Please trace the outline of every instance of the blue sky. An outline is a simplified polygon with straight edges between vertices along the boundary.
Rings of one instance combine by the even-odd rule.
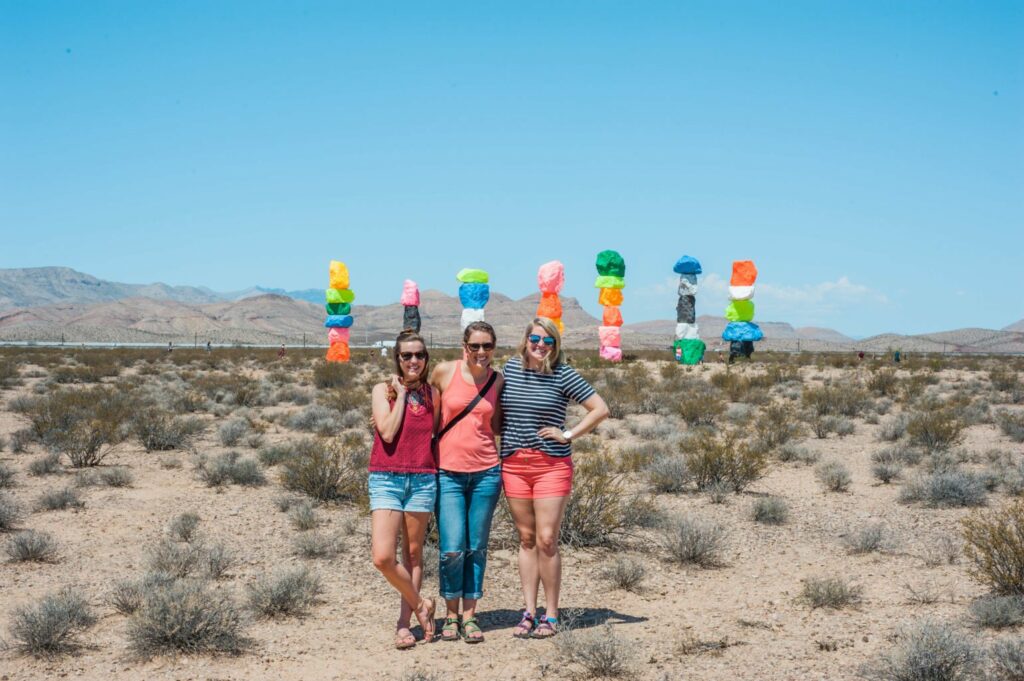
[[[889,331],[915,333],[969,326],[999,328],[1024,317],[1021,290],[1024,239],[1024,5],[1018,2],[559,2],[473,3],[63,2],[0,0],[0,267],[63,265],[116,281],[204,285],[223,291],[259,285],[288,288],[325,287],[329,258],[347,261],[359,302],[394,302],[405,278],[455,294],[455,271],[468,265],[490,270],[493,289],[517,297],[536,291],[536,267],[555,258],[567,264],[567,294],[597,313],[594,255],[605,247],[620,250],[627,262],[626,322],[673,317],[675,297],[671,265],[684,252],[702,260],[707,277],[697,301],[699,314],[721,314],[731,260],[752,258],[758,265],[757,320],[832,327],[857,337]]]

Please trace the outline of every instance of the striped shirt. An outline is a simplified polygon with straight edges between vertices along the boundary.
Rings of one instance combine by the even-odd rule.
[[[509,360],[504,367],[504,386],[501,396],[501,406],[503,413],[503,427],[501,441],[501,458],[509,456],[519,449],[538,449],[551,456],[565,457],[571,454],[571,445],[540,437],[537,432],[541,427],[552,426],[565,431],[566,408],[569,400],[582,403],[597,392],[571,367],[565,364],[558,364],[550,375],[523,369],[522,358],[517,356]]]

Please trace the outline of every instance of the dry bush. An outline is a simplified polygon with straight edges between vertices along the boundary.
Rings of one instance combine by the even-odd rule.
[[[722,525],[689,515],[676,515],[666,520],[662,527],[662,545],[669,560],[681,564],[694,564],[704,567],[716,567],[723,563],[722,554],[725,548],[726,530]]]
[[[16,474],[14,469],[4,463],[0,462],[0,488],[10,488],[15,486],[15,480]]]
[[[713,425],[718,417],[726,411],[726,403],[717,392],[702,383],[700,388],[679,397],[676,403],[676,411],[685,423],[690,427],[705,426]]]
[[[300,531],[305,531],[315,529],[319,524],[319,518],[311,505],[307,502],[303,502],[292,507],[289,513],[289,519],[293,527]]]
[[[841,383],[822,386],[818,388],[805,388],[802,395],[803,404],[819,416],[837,416],[856,417],[866,408],[870,400],[866,391],[858,385]]]
[[[764,452],[739,439],[735,433],[729,432],[720,437],[707,432],[681,445],[691,450],[685,453],[686,464],[698,488],[703,490],[717,483],[727,483],[735,492],[739,492],[763,475],[767,465],[767,460]]]
[[[168,526],[168,534],[173,541],[186,542],[190,542],[198,537],[198,529],[201,519],[197,514],[190,512],[184,512],[174,517]]]
[[[73,466],[80,467],[98,465],[114,445],[124,440],[124,425],[131,420],[133,403],[130,395],[109,387],[96,387],[87,389],[56,391],[36,400],[27,414],[34,434],[41,442],[52,450],[66,453]]]
[[[294,539],[293,544],[296,554],[306,558],[331,558],[339,554],[344,548],[340,537],[333,535],[327,535],[315,532],[302,533]]]
[[[1011,639],[1002,639],[993,644],[989,654],[991,681],[1024,681],[1024,641],[1020,637]]]
[[[669,455],[654,460],[645,471],[646,477],[652,491],[658,493],[678,494],[686,490],[692,479],[685,459],[681,456]]]
[[[880,368],[872,373],[871,377],[867,383],[867,388],[875,394],[879,396],[890,397],[894,396],[898,393],[899,385],[899,380],[894,369],[888,368]]]
[[[958,417],[954,409],[946,407],[935,409],[928,409],[914,413],[909,419],[907,425],[907,433],[912,443],[930,451],[948,449],[962,440],[965,425]]]
[[[268,577],[261,578],[254,584],[248,586],[248,606],[261,617],[295,616],[304,614],[324,590],[320,578],[305,567],[300,567]]]
[[[0,532],[12,531],[22,516],[22,510],[13,497],[4,492],[0,492]]]
[[[974,624],[979,627],[997,629],[1002,629],[1019,626],[1024,623],[1024,598],[1017,596],[994,595],[978,598],[972,602],[969,609],[971,618]]]
[[[85,505],[78,490],[71,487],[67,487],[59,489],[51,490],[43,493],[37,500],[36,505],[36,510],[64,510],[68,508],[81,508]]]
[[[12,561],[27,562],[53,563],[59,561],[59,552],[57,543],[49,533],[32,530],[27,530],[16,534],[7,542],[6,551]]]
[[[143,658],[164,653],[240,653],[250,644],[244,633],[245,622],[239,609],[228,594],[209,588],[205,582],[190,580],[176,580],[164,584],[152,585],[145,590],[141,605],[130,620],[128,634],[133,650]]]
[[[1017,502],[1002,509],[985,513],[977,512],[962,520],[962,533],[965,541],[964,554],[972,564],[970,571],[973,576],[998,594],[1024,596],[1024,502]]]
[[[755,437],[761,449],[772,450],[787,443],[803,434],[803,426],[799,420],[797,411],[791,406],[784,404],[772,404],[762,410],[754,425]]]
[[[83,596],[70,589],[66,589],[56,594],[46,596],[35,605],[15,610],[11,619],[10,632],[15,648],[21,652],[39,657],[52,657],[77,650],[80,646],[79,636],[97,621]]]
[[[860,672],[863,677],[872,681],[971,681],[980,678],[982,656],[973,643],[963,633],[946,624],[926,620],[912,625],[901,633],[900,642],[895,650],[864,666]]]
[[[827,491],[838,492],[847,492],[852,481],[852,477],[847,467],[842,463],[836,460],[824,461],[816,467],[815,474]]]
[[[204,456],[198,457],[195,462],[195,469],[200,478],[207,486],[214,487],[225,485],[231,483],[246,486],[260,486],[266,483],[266,478],[257,461],[250,459],[243,459],[238,452],[231,451],[212,458]]]
[[[920,476],[906,483],[898,495],[898,502],[903,503],[921,502],[927,506],[940,508],[981,506],[987,503],[987,491],[981,479],[971,473],[958,470],[945,470],[928,475]]]
[[[308,439],[296,443],[294,455],[283,462],[281,481],[285,488],[303,493],[319,501],[347,501],[355,503],[364,508],[368,508],[368,498],[366,468],[368,460],[368,452],[363,448],[353,448],[335,440],[320,439],[316,440]]]
[[[291,428],[324,436],[335,434],[344,428],[342,421],[342,414],[335,409],[317,404],[310,404],[289,418],[286,424]]]
[[[1010,412],[1006,410],[999,410],[996,415],[996,422],[1003,434],[1007,436],[1014,442],[1020,443],[1024,441],[1024,412]]]
[[[903,467],[897,463],[875,462],[872,466],[872,475],[877,479],[884,484],[888,484],[892,481],[901,477]]]
[[[127,487],[131,486],[133,479],[131,472],[126,468],[118,466],[101,470],[99,473],[99,478],[102,483],[109,487]]]
[[[625,473],[639,473],[661,459],[669,455],[670,449],[668,445],[662,442],[644,442],[637,445],[622,448],[618,452],[618,471]]]
[[[257,457],[261,464],[267,467],[275,466],[283,462],[292,456],[294,449],[291,443],[287,442],[278,444],[264,446],[260,448]]]
[[[882,523],[871,523],[853,532],[845,538],[844,543],[848,551],[853,554],[862,554],[876,552],[887,552],[894,549],[894,541],[890,534]]]
[[[313,382],[315,387],[319,389],[344,388],[351,386],[359,374],[359,369],[353,364],[319,361],[314,365],[313,374]]]
[[[764,524],[777,525],[785,524],[788,520],[789,512],[788,506],[783,498],[776,497],[765,497],[756,499],[752,507],[751,516],[754,521]]]
[[[1012,392],[1019,384],[1019,377],[1016,371],[1008,367],[999,366],[993,369],[988,372],[988,377],[991,384],[994,389],[1000,392]]]
[[[653,513],[653,502],[648,498],[631,493],[627,490],[624,476],[615,472],[612,457],[603,453],[586,457],[576,464],[572,493],[566,507],[560,538],[562,544],[574,547],[614,546]]]
[[[840,609],[860,602],[862,594],[862,587],[849,583],[841,577],[815,577],[804,580],[801,592],[798,600],[808,605],[813,609],[820,608]]]
[[[554,641],[560,660],[571,679],[584,679],[632,678],[637,674],[637,663],[634,644],[621,638],[615,633],[610,625],[605,625],[597,631],[563,630]]]
[[[727,370],[727,371],[714,374],[710,377],[710,383],[724,393],[730,402],[741,402],[745,400],[751,388],[751,380],[744,375]]]
[[[62,471],[62,467],[60,463],[60,454],[47,454],[37,458],[30,462],[28,468],[30,475],[37,476],[42,476],[55,474]]]
[[[639,592],[648,572],[643,562],[627,556],[617,556],[598,573],[601,578],[609,582],[616,588],[632,592]]]
[[[809,465],[817,462],[819,458],[819,454],[812,452],[805,447],[797,445],[793,443],[789,443],[778,448],[776,452],[777,459],[782,462],[797,462]]]
[[[165,451],[185,448],[193,439],[205,430],[205,425],[199,418],[174,416],[160,409],[151,408],[139,412],[133,420],[132,425],[132,432],[138,439],[147,452],[152,451]]]
[[[258,382],[242,374],[214,372],[201,374],[191,380],[192,387],[200,394],[216,404],[250,407],[256,405],[260,395],[260,391]],[[192,397],[190,406],[195,407],[196,398]]]

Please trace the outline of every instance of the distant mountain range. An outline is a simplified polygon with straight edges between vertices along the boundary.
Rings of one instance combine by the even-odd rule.
[[[107,281],[64,267],[0,269],[0,341],[44,341],[190,344],[194,342],[277,344],[325,344],[323,289],[295,291],[258,287],[231,292],[217,292],[204,287],[127,284]],[[884,351],[895,348],[912,351],[1024,352],[1024,318],[1001,330],[963,329],[913,336],[885,334],[857,341],[831,329],[810,327],[796,328],[784,322],[759,322],[767,337],[758,345],[763,349],[829,351]],[[459,339],[461,306],[457,297],[431,290],[421,292],[422,332],[437,344],[455,344]],[[536,308],[539,293],[515,300],[493,291],[485,314],[495,327],[502,345],[515,345]],[[401,327],[403,307],[395,303],[381,306],[355,305],[352,309],[357,321],[352,332],[354,345],[392,339]],[[567,329],[565,340],[567,347],[596,347],[599,320],[585,311],[574,298],[563,298],[563,320]],[[624,348],[667,348],[671,343],[676,322],[670,319],[627,324],[622,328]],[[698,318],[701,335],[712,349],[721,344],[720,336],[726,322],[722,317],[702,316]]]

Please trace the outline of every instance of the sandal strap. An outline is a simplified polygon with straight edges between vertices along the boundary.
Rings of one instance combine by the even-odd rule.
[[[457,624],[461,621],[459,617],[446,617],[445,622],[446,626],[448,624]]]

